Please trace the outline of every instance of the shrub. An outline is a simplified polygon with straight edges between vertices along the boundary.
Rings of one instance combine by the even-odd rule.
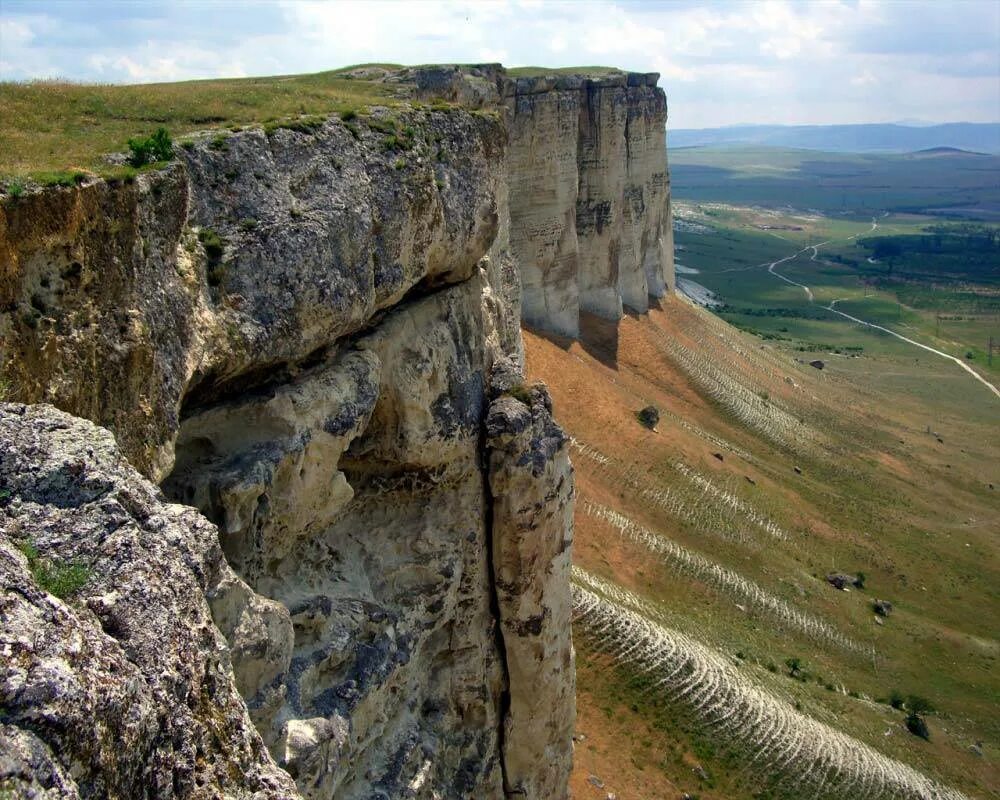
[[[357,112],[353,109],[348,109],[340,113],[340,117],[343,122],[349,122],[357,117]]]
[[[802,663],[800,658],[796,657],[790,657],[785,660],[785,664],[789,670],[789,675],[793,677],[798,677],[802,670]]]
[[[198,233],[198,238],[204,249],[207,260],[207,268],[206,275],[209,286],[214,288],[221,285],[225,276],[225,269],[221,261],[224,251],[224,242],[217,232],[210,228],[204,228]]]
[[[209,147],[214,150],[223,151],[228,151],[228,135],[224,133],[220,133],[214,137],[209,143]]]
[[[903,708],[905,702],[905,698],[900,691],[893,689],[888,700],[890,706],[895,709],[899,710]]]
[[[224,244],[218,233],[211,228],[204,228],[199,231],[198,236],[199,241],[203,245],[206,255],[210,261],[220,261],[223,254],[224,248]]]
[[[138,137],[127,140],[130,151],[129,162],[133,167],[140,167],[146,164],[170,160],[173,156],[173,144],[165,127],[159,127],[150,137]]]
[[[14,199],[20,198],[24,192],[24,184],[20,180],[16,179],[10,182],[7,188],[7,192],[10,197]]]
[[[530,407],[531,405],[531,396],[529,390],[521,383],[510,388],[507,393],[508,394]]]
[[[654,429],[660,420],[659,410],[654,406],[650,405],[637,412],[636,416],[640,424],[649,429]]]
[[[406,165],[406,160],[401,157],[397,158],[393,166],[395,170],[400,170],[404,169]]]
[[[915,695],[909,695],[906,700],[906,708],[913,714],[932,713],[935,709],[932,703],[927,699],[923,697]]]
[[[258,220],[251,218],[245,218],[240,221],[239,226],[242,231],[249,232],[255,230],[258,226]]]

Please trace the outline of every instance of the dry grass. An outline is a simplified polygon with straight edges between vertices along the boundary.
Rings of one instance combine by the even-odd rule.
[[[199,130],[249,125],[308,115],[328,115],[335,112],[356,111],[373,104],[392,104],[391,86],[348,78],[340,70],[306,75],[210,80],[138,85],[92,85],[58,81],[10,82],[0,83],[0,176],[32,175],[37,173],[81,169],[100,171],[104,167],[103,154],[125,150],[128,138],[152,133],[157,127],[166,127],[174,138]]]

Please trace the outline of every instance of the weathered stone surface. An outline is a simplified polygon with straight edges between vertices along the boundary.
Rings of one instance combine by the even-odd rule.
[[[628,267],[635,268],[634,264],[621,264],[623,230],[624,196],[628,154],[627,127],[629,97],[624,85],[608,85],[607,81],[598,82],[588,81],[582,91],[578,143],[579,193],[576,210],[576,222],[579,252],[579,270],[580,308],[611,320],[622,317],[622,296],[621,285]]]
[[[572,738],[575,721],[575,672],[571,633],[572,600],[569,583],[573,529],[574,490],[567,438],[551,417],[551,403],[543,386],[527,389],[528,404],[505,393],[492,402],[486,422],[492,504],[492,551],[494,576],[510,689],[503,743],[507,795],[533,800],[564,799],[572,758]]]
[[[579,309],[610,319],[620,319],[625,305],[644,313],[648,308],[648,297],[659,297],[674,288],[673,239],[665,138],[666,98],[656,86],[658,74],[617,73],[597,78],[559,75],[523,78],[503,83],[510,137],[510,169],[511,249],[520,266],[523,280],[522,312],[525,323],[574,338],[579,334]]]
[[[495,244],[506,217],[503,122],[492,116],[404,110],[393,120],[414,133],[402,152],[384,146],[386,135],[357,120],[357,139],[336,116],[315,132],[246,130],[219,138],[207,136],[178,152],[183,161],[165,171],[140,175],[132,185],[95,181],[80,187],[48,190],[2,206],[0,217],[0,373],[11,385],[10,396],[24,402],[46,402],[112,428],[128,458],[146,475],[158,480],[170,471],[181,412],[293,374],[319,351],[371,323],[376,315],[401,301],[407,292],[468,280]],[[222,253],[213,260],[198,239],[209,231],[219,237]]]
[[[274,764],[249,718],[234,681],[228,646],[213,622],[206,598],[227,584],[254,598],[224,561],[215,528],[193,509],[162,502],[155,488],[127,464],[107,431],[46,406],[0,405],[0,575],[5,589],[0,602],[0,699],[5,723],[0,728],[0,774],[17,797],[294,798],[299,796],[290,778]],[[63,601],[49,593],[39,567],[52,571],[75,562],[83,568],[84,585]]]
[[[510,214],[511,224],[510,249],[520,268],[522,287],[522,318],[530,325],[573,337],[579,334],[578,247],[576,229],[576,207],[578,192],[577,138],[580,109],[579,90],[528,91],[536,87],[528,80],[518,80],[516,93],[508,99]]]
[[[662,146],[666,103],[653,75],[622,73],[511,79],[496,65],[399,69],[365,67],[354,77],[395,83],[400,96],[446,99],[482,110],[374,109],[347,124],[334,116],[307,132],[285,128],[199,135],[170,168],[115,185],[94,179],[79,187],[41,191],[4,206],[0,226],[0,378],[18,400],[47,401],[112,429],[127,459],[168,494],[204,512],[164,504],[116,452],[109,435],[44,407],[9,407],[10,430],[41,426],[52,446],[17,434],[0,461],[17,485],[4,506],[0,569],[10,576],[2,629],[18,658],[2,665],[13,711],[4,721],[0,774],[52,796],[147,796],[359,799],[563,798],[571,765],[574,689],[569,584],[573,489],[565,438],[553,421],[545,390],[523,388],[520,321],[577,336],[580,305],[611,317],[671,287],[669,192]],[[79,559],[93,572],[70,605],[43,594],[11,540],[31,536],[45,559]]]

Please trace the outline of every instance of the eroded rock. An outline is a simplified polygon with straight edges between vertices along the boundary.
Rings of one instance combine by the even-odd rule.
[[[489,458],[489,486],[492,499],[492,562],[510,690],[503,739],[506,790],[512,797],[564,799],[572,758],[572,738],[575,721],[575,671],[571,635],[572,600],[569,581],[573,527],[574,492],[567,437],[551,417],[551,403],[543,385],[527,390],[527,402],[510,395],[502,395],[492,402],[486,423]]]
[[[0,600],[0,702],[5,714],[0,733],[0,772],[16,796],[28,796],[44,787],[47,797],[247,798],[283,800],[300,796],[288,775],[276,767],[254,727],[238,691],[226,640],[214,624],[206,597],[227,583],[252,598],[224,560],[215,528],[193,509],[162,502],[156,490],[127,463],[108,432],[47,406],[0,405],[0,485],[6,490],[0,505],[0,576],[6,589]],[[39,576],[38,563],[51,569],[75,563],[83,579],[61,600],[45,589],[66,590]]]

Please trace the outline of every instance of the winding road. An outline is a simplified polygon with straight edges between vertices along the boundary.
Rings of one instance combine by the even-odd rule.
[[[953,362],[985,386],[1000,399],[1000,390],[959,358],[902,335],[888,328],[850,315],[835,308],[836,303],[845,298],[841,298],[832,301],[829,305],[819,307],[853,322],[888,334],[898,339]],[[803,289],[810,303],[816,302],[813,293],[809,286],[793,280],[775,270],[778,265],[794,260],[807,251],[812,250],[811,261],[817,261],[819,248],[833,240],[827,240],[817,244],[808,246],[787,257],[771,262],[768,266],[768,272],[785,282]],[[873,218],[871,232],[878,228],[877,218]],[[850,240],[855,239],[858,234],[846,238]]]

